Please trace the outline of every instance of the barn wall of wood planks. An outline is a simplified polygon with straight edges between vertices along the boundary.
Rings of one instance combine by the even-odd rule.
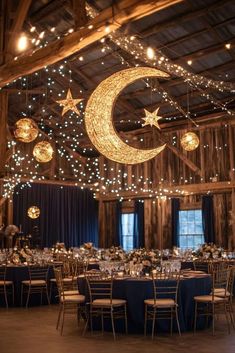
[[[109,202],[122,197],[125,200],[144,199],[145,219],[145,244],[147,248],[155,247],[164,248],[172,246],[171,231],[171,197],[180,197],[181,208],[200,207],[202,195],[213,194],[213,198],[215,222],[215,235],[216,243],[230,249],[235,249],[235,192],[234,175],[235,171],[234,164],[235,127],[233,122],[225,118],[222,122],[210,123],[199,128],[171,130],[162,134],[160,138],[174,145],[175,151],[168,147],[154,159],[139,165],[127,166],[112,162],[101,157],[99,162],[102,166],[100,172],[104,180],[117,180],[116,184],[111,186],[105,185],[106,190],[98,195],[101,204],[105,203],[106,215]],[[180,139],[187,130],[192,130],[197,133],[200,138],[200,145],[194,152],[185,152],[180,145]],[[151,130],[144,134],[134,133],[129,134],[129,143],[135,146],[141,137],[144,141],[144,148],[153,147],[153,136],[156,146],[159,142],[158,132]],[[114,224],[105,221],[105,216],[102,205],[100,211],[100,218],[102,225],[100,229],[100,235],[103,240],[106,234],[112,234],[112,230],[106,229]],[[120,187],[126,191],[114,191]],[[167,198],[160,198],[166,194]],[[137,188],[132,187],[137,184]]]

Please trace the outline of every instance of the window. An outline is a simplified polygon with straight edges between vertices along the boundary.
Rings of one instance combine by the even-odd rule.
[[[126,251],[132,250],[134,246],[134,213],[123,213],[122,216],[122,239],[123,249]]]
[[[179,244],[180,248],[190,248],[194,249],[198,247],[205,242],[202,221],[202,210],[198,209],[193,209],[195,210],[185,210],[179,211]]]

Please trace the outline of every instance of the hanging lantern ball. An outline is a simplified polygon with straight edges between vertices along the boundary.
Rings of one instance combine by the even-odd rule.
[[[38,162],[41,163],[45,163],[50,161],[52,160],[54,151],[50,143],[46,141],[42,141],[38,143],[37,143],[34,148],[33,151],[33,155]]]
[[[191,132],[186,132],[182,137],[180,141],[182,146],[184,150],[188,151],[192,151],[196,149],[199,145],[199,141],[200,142],[198,137],[195,133]]]
[[[30,217],[32,219],[37,219],[40,215],[40,209],[36,206],[30,206],[32,207],[28,208],[27,215],[28,213],[28,217]]]
[[[14,134],[16,139],[20,141],[25,143],[29,143],[33,141],[37,138],[39,131],[38,133],[38,128],[36,123],[30,118],[24,118],[20,119],[16,122],[15,127]]]

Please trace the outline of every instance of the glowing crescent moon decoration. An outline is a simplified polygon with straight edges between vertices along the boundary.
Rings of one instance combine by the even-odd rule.
[[[148,77],[157,77],[166,78],[170,76],[167,73],[150,67],[134,67],[136,68],[125,69],[110,76],[99,84],[90,97],[87,103],[85,114],[85,123],[87,132],[90,139],[93,144],[100,153],[109,159],[119,163],[128,164],[136,164],[141,163],[153,158],[165,148],[165,144],[153,149],[138,149],[128,145],[117,135],[117,132],[113,124],[113,109],[118,96],[125,87],[139,79],[142,79]]]

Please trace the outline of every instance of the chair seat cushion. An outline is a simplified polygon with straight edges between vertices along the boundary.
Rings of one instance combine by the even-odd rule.
[[[64,291],[65,296],[79,295],[79,291],[77,290],[68,290]]]
[[[168,298],[163,299],[165,298],[161,299],[156,299],[156,301],[153,300],[155,299],[148,299],[144,300],[144,303],[151,306],[158,307],[162,308],[171,307],[177,306],[177,303],[172,299],[170,298],[166,299]]]
[[[37,280],[33,280],[29,281],[31,280],[25,280],[21,282],[25,285],[27,285],[30,286],[28,285],[35,286],[44,286],[46,285],[46,281],[44,280],[40,280],[41,279]]]
[[[214,288],[214,295],[218,296],[219,297],[228,297],[230,296],[230,292],[224,288]]]
[[[11,285],[14,283],[11,281],[0,281],[0,286],[5,286],[3,285],[9,286],[7,285]]]
[[[73,278],[71,277],[66,277],[62,279],[64,283],[71,283],[73,280]]]
[[[214,302],[223,302],[224,300],[225,299],[220,297],[214,296],[214,299],[213,296],[211,295],[203,295],[201,296],[195,296],[194,299],[195,301],[200,302],[212,302],[214,300]]]
[[[97,299],[93,300],[92,305],[95,306],[102,306],[106,307],[115,306],[121,306],[125,304],[126,304],[126,300],[120,299],[112,299],[112,302],[111,299],[107,298],[108,299],[103,298],[105,299]]]
[[[73,278],[71,277],[66,277],[62,279],[64,283],[72,283],[73,282]],[[52,282],[56,283],[56,278],[52,278],[51,277],[50,282]]]
[[[85,301],[85,296],[81,295],[66,295],[63,297],[61,297],[61,302],[64,303],[72,303],[76,304],[77,302],[77,304],[84,303]]]

